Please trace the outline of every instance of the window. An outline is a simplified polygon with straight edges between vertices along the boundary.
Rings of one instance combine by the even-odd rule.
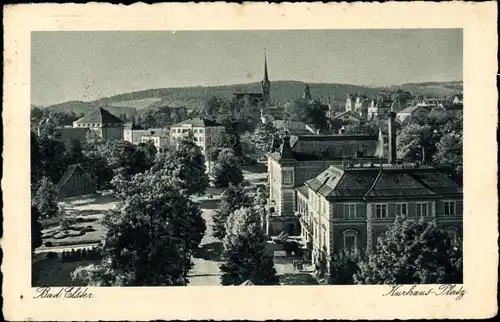
[[[292,180],[293,175],[291,171],[284,171],[283,174],[283,183],[286,184],[291,184],[293,180],[293,178]]]
[[[456,246],[457,242],[457,228],[453,226],[450,226],[445,230],[448,236],[451,246]]]
[[[456,215],[456,202],[454,201],[445,201],[444,204],[444,215],[447,216],[452,216]]]
[[[357,232],[353,230],[348,230],[343,232],[344,238],[344,248],[347,250],[353,250],[357,248]]]
[[[417,203],[416,206],[416,213],[417,217],[427,217],[428,215],[428,204],[426,203]]]
[[[378,219],[383,219],[387,218],[387,205],[385,204],[376,204],[375,207],[375,218]]]
[[[396,215],[402,217],[407,217],[408,211],[407,212],[408,206],[406,203],[399,203],[397,204],[396,205]]]
[[[356,217],[356,205],[354,204],[344,204],[344,219],[355,219]]]
[[[200,134],[203,133],[203,129],[199,129],[199,132]]]

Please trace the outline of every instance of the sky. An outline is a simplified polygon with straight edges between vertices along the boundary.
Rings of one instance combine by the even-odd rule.
[[[270,81],[283,80],[380,86],[413,82],[462,80],[463,58],[463,34],[461,29],[410,30],[395,29],[391,30],[308,30],[246,31],[82,31],[31,32],[31,102],[35,105],[48,105],[73,100],[88,101],[122,93],[155,88],[238,84],[259,81],[263,78],[264,50],[267,54]]]

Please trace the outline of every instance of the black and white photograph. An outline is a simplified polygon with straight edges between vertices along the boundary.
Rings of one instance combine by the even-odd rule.
[[[194,286],[245,285],[425,284],[462,282],[463,160],[463,34],[461,29],[398,29],[390,30],[142,31],[31,32],[31,122],[32,286]]]

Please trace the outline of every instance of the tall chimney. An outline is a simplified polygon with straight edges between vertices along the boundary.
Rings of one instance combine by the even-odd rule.
[[[388,122],[389,146],[389,163],[392,164],[396,163],[396,137],[395,120],[396,114],[394,111],[390,111],[389,114]]]

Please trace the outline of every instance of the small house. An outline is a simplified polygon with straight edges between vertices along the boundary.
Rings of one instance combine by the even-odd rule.
[[[78,196],[83,195],[92,194],[96,192],[96,182],[93,177],[91,173],[82,168],[79,164],[75,164],[69,166],[65,172],[57,185],[60,197],[65,197]]]

